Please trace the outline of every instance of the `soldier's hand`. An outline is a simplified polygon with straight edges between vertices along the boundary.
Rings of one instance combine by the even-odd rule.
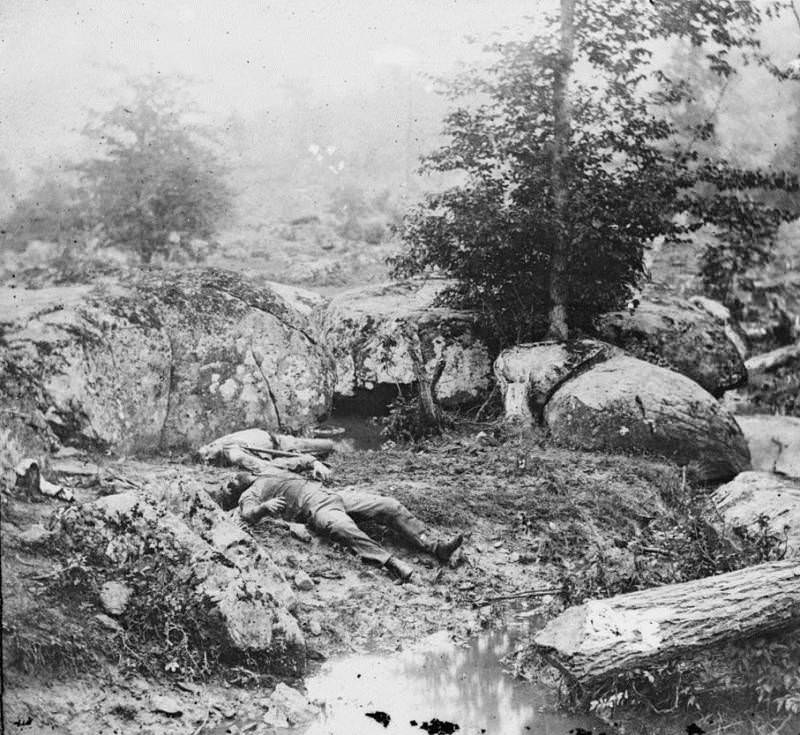
[[[332,476],[332,470],[321,462],[315,461],[312,467],[312,476],[316,479],[326,483]]]
[[[286,503],[285,499],[281,497],[277,497],[269,500],[264,503],[264,507],[266,511],[272,515],[276,515],[280,513],[285,509]]]

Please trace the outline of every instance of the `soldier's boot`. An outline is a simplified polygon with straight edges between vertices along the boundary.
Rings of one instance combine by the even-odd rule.
[[[385,563],[385,567],[389,570],[402,582],[409,582],[414,574],[414,569],[409,565],[395,557],[390,557]]]

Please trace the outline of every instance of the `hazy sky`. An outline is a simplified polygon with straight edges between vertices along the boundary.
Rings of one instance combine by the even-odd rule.
[[[342,94],[373,86],[390,65],[410,68],[414,72],[446,73],[460,59],[474,58],[478,50],[464,39],[469,35],[488,41],[494,32],[530,32],[531,24],[523,19],[539,13],[554,0],[227,0],[0,0],[0,161],[21,176],[33,166],[56,162],[80,140],[76,131],[86,119],[87,107],[114,103],[114,95],[104,92],[120,78],[110,68],[123,68],[126,75],[180,72],[206,82],[201,89],[201,104],[224,120],[234,110],[245,116],[275,104],[282,81],[306,80],[318,94]],[[783,100],[766,99],[756,90],[760,103],[753,110],[768,120]],[[800,36],[788,18],[777,30],[791,50]]]
[[[85,118],[86,108],[103,104],[102,88],[114,81],[108,67],[121,65],[129,74],[182,72],[207,81],[200,102],[223,117],[235,110],[246,115],[273,102],[282,80],[307,79],[314,89],[336,94],[370,86],[387,64],[408,65],[420,71],[444,72],[457,60],[475,53],[464,40],[468,34],[488,39],[491,33],[506,26],[520,28],[524,16],[534,14],[537,1],[525,0],[280,0],[273,2],[245,0],[0,0],[0,152],[17,172],[61,153]]]

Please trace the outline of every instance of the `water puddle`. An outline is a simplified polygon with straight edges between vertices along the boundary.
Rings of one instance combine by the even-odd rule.
[[[514,679],[502,669],[501,659],[513,651],[524,630],[508,629],[483,633],[464,646],[455,645],[444,632],[428,638],[414,648],[400,653],[358,655],[330,661],[317,675],[307,681],[309,698],[324,703],[323,714],[305,730],[305,735],[418,735],[455,732],[459,735],[536,735],[601,734],[605,729],[598,721],[588,717],[562,715],[557,711],[554,693],[543,687]]]

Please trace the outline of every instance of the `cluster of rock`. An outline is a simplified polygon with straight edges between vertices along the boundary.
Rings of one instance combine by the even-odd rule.
[[[381,411],[399,389],[439,372],[433,395],[443,407],[459,407],[483,400],[495,382],[500,386],[509,418],[543,422],[557,442],[588,449],[653,452],[689,466],[702,480],[728,479],[749,466],[748,446],[736,421],[714,398],[746,381],[743,344],[724,307],[703,298],[684,303],[667,297],[651,297],[631,309],[603,314],[595,322],[596,339],[557,344],[518,345],[497,356],[476,313],[441,305],[438,299],[451,282],[443,279],[396,282],[349,290],[329,300],[297,288],[261,283],[217,269],[138,271],[124,278],[97,284],[35,290],[0,288],[0,391],[8,416],[22,417],[23,434],[68,438],[72,444],[105,448],[122,453],[192,447],[245,426],[298,431],[327,415],[334,403]]]
[[[209,632],[229,649],[259,661],[264,670],[297,676],[305,670],[306,656],[304,636],[291,610],[296,603],[294,594],[276,565],[248,533],[231,520],[203,490],[185,479],[171,487],[159,483],[145,482],[142,486],[99,498],[91,503],[67,507],[56,516],[56,535],[61,534],[67,543],[80,547],[84,540],[76,536],[88,521],[94,533],[108,540],[103,552],[111,568],[121,568],[156,539],[180,552],[186,569],[191,570],[192,594],[221,621],[221,628]],[[110,578],[100,589],[100,601],[106,614],[98,616],[103,625],[112,630],[122,630],[117,620],[124,612],[134,591],[120,580]],[[176,579],[182,570],[175,568]]]
[[[538,419],[544,423],[557,443],[581,449],[644,452],[666,457],[691,469],[695,478],[701,481],[727,479],[749,467],[749,451],[744,437],[733,416],[709,393],[685,375],[633,357],[606,343],[590,340],[577,340],[564,343],[544,343],[521,345],[502,352],[495,363],[495,371],[504,396],[506,415],[528,421]]]

